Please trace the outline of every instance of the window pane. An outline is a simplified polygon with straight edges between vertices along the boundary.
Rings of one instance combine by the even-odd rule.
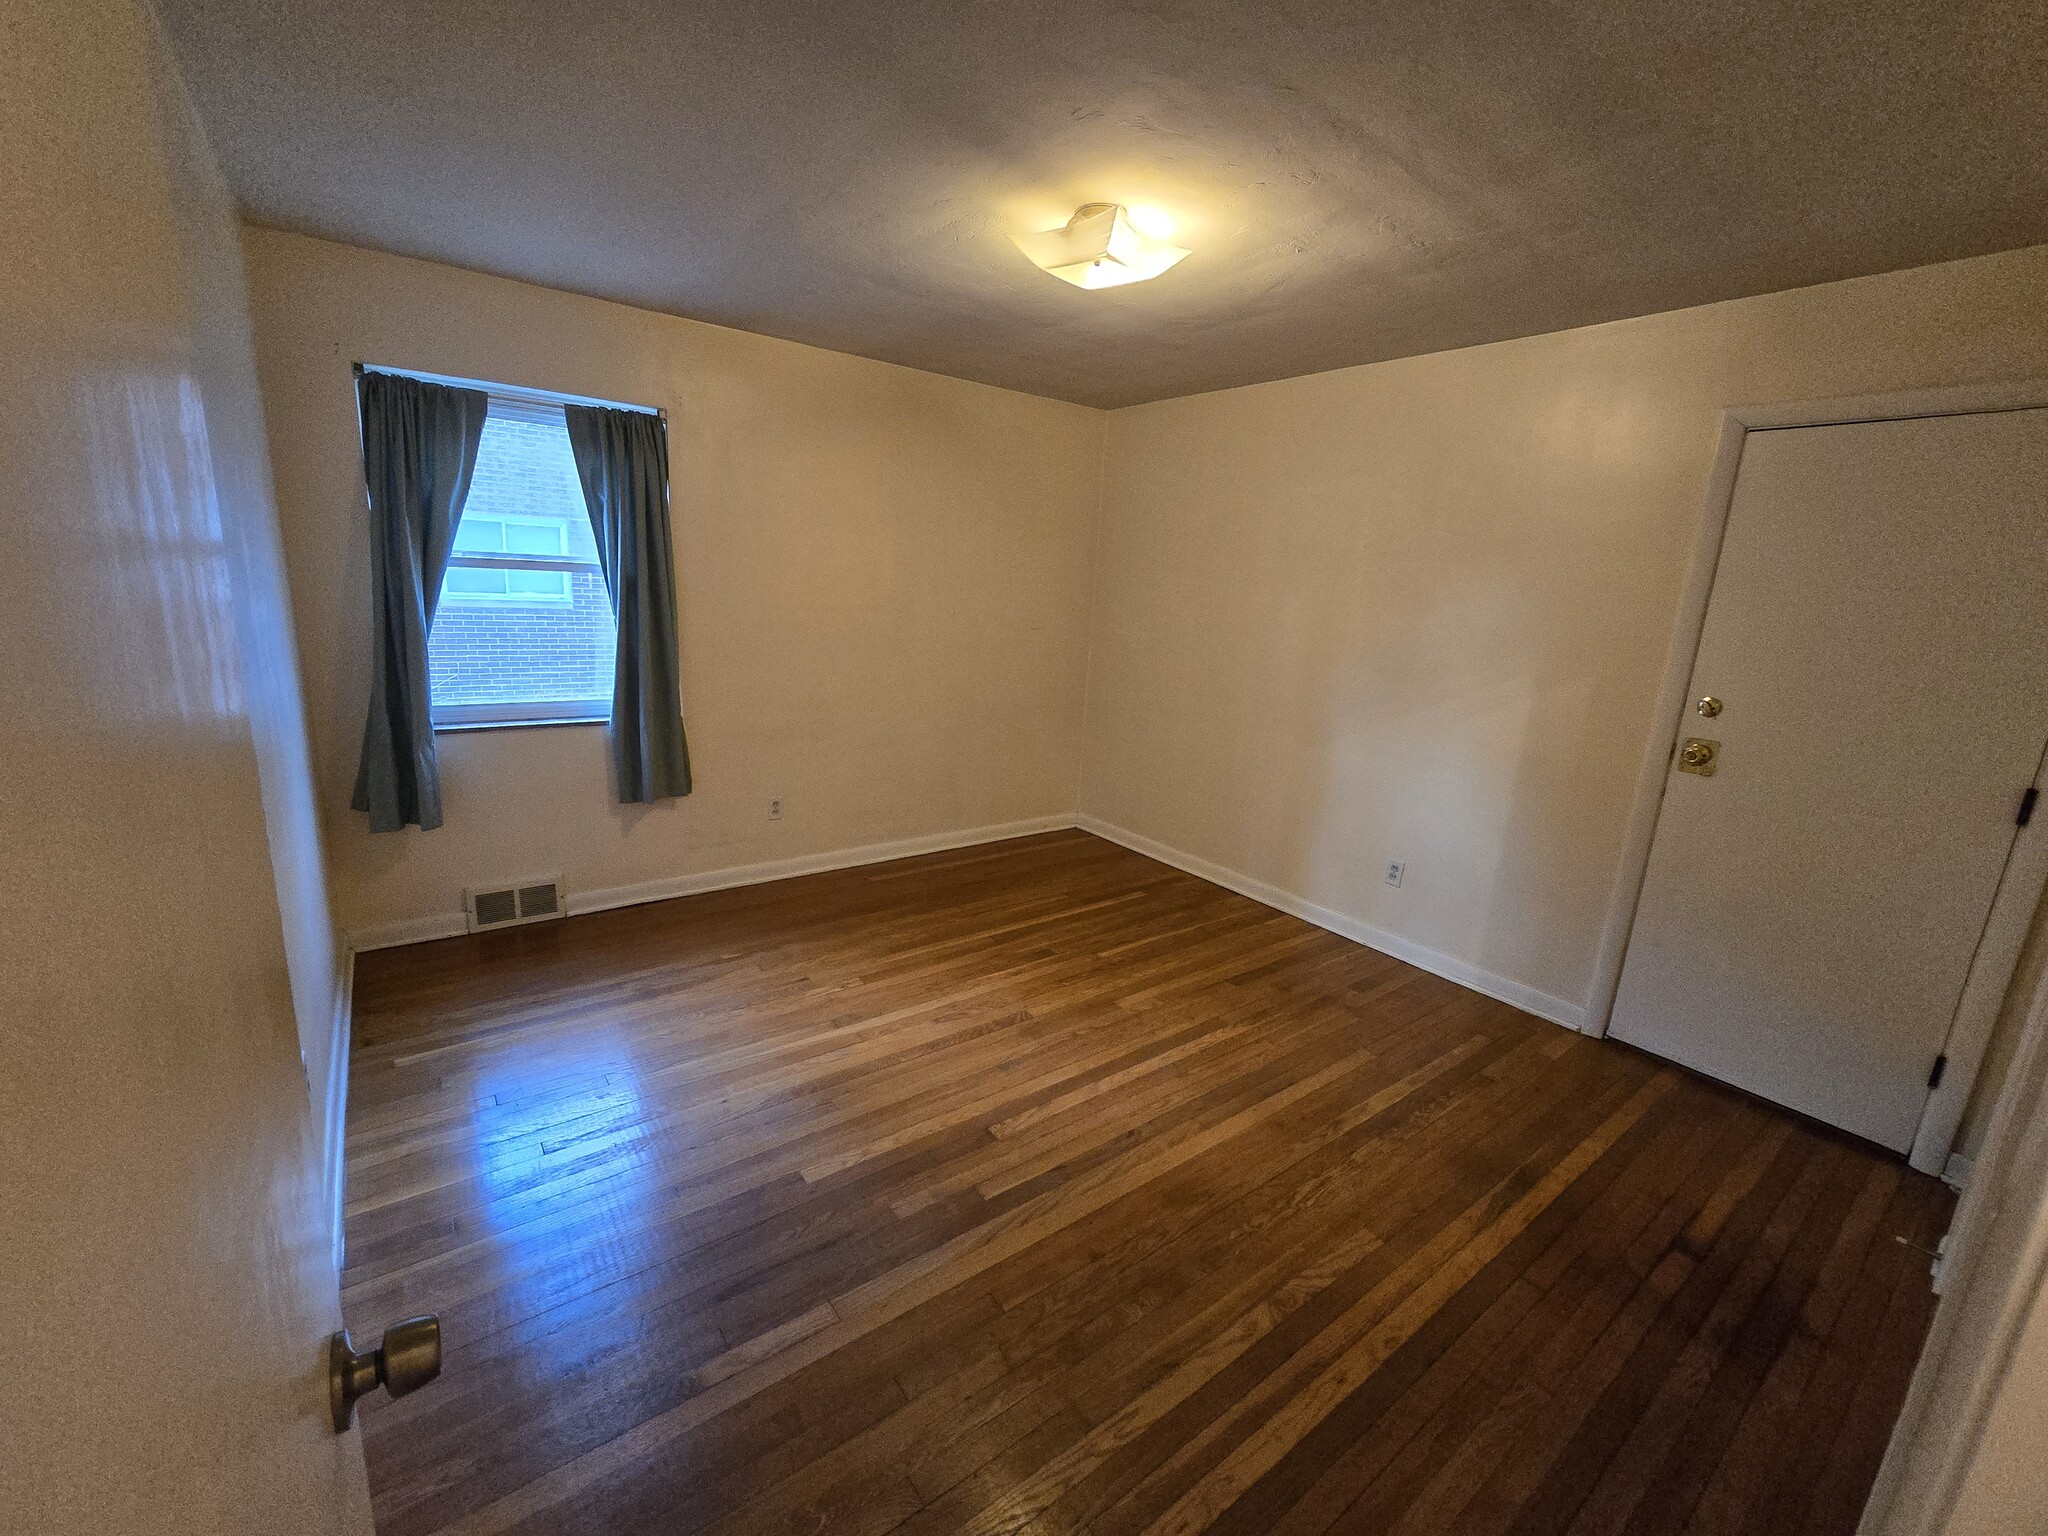
[[[506,592],[506,571],[458,567],[450,566],[444,582],[443,596],[502,595]]]
[[[610,699],[613,678],[616,626],[599,572],[530,571],[450,566],[429,639],[430,693],[434,705],[514,703],[545,700]],[[458,528],[458,552],[596,559],[564,420],[559,412],[500,415],[495,406],[485,423],[473,485]]]
[[[567,579],[568,573],[556,571],[525,571],[512,570],[499,573],[506,577],[506,589],[509,594],[540,596],[561,600],[568,598],[569,594]]]
[[[457,552],[491,554],[504,552],[504,525],[499,521],[476,514],[473,495],[470,503],[458,521],[453,549]]]
[[[561,522],[548,524],[534,523],[511,523],[504,527],[506,553],[561,557],[565,552],[566,528]]]

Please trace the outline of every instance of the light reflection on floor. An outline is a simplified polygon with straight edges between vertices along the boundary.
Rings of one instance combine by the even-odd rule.
[[[659,1189],[648,1147],[654,1129],[643,1101],[638,1063],[622,1038],[602,1035],[589,1041],[572,1066],[546,1050],[489,1059],[477,1077],[470,1129],[480,1205],[475,1218],[481,1231],[491,1233],[498,1267],[517,1313],[532,1315],[566,1295],[587,1292],[583,1264],[564,1261],[556,1219],[568,1219],[593,1232],[638,1230]],[[591,1227],[591,1213],[602,1212],[605,1219]]]

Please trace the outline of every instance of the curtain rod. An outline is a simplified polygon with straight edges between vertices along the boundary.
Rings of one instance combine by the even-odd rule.
[[[528,403],[551,405],[571,404],[609,408],[654,415],[666,424],[666,409],[636,403],[615,401],[526,387],[508,385],[357,361],[352,364],[352,373],[358,377],[367,372],[410,378],[424,382],[480,389],[497,397]]]

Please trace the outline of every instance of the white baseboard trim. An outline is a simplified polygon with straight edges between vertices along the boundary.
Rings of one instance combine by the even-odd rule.
[[[1556,997],[1370,925],[1286,891],[1083,813],[1073,819],[1073,824],[1096,835],[1483,994],[1575,1031],[1585,1030],[1587,1007]]]
[[[847,849],[571,894],[565,908],[571,916],[635,904],[740,887],[1017,838],[1073,827],[1072,815],[1060,815],[867,845]]]
[[[564,909],[570,916],[849,868],[1071,828],[1077,823],[1069,813],[862,846],[568,894]],[[466,932],[465,916],[459,911],[396,921],[353,931],[349,936],[350,949],[359,952],[452,937]]]
[[[349,931],[346,944],[353,954],[459,936],[468,930],[464,913],[459,911],[398,920]]]
[[[338,1275],[344,1265],[346,1248],[344,1224],[347,1090],[350,1072],[354,952],[345,944],[340,955],[336,1002],[331,1029],[328,1081],[325,1086],[322,1158],[323,1194],[331,1214],[331,1241],[334,1266]]]
[[[1959,1153],[1950,1153],[1939,1176],[1943,1182],[1958,1191],[1962,1191],[1970,1181],[1974,1166],[1974,1159]]]

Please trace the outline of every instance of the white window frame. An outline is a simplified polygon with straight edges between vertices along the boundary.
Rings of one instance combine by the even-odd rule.
[[[555,571],[592,574],[602,580],[601,568],[594,558],[585,560],[567,556],[550,557],[518,554],[465,552],[458,550],[450,555],[449,567],[537,571]],[[499,593],[461,593],[449,591],[444,588],[440,603],[458,602],[464,606],[485,606],[524,603],[562,604],[573,602],[573,593],[566,593],[560,598],[531,594]],[[563,520],[524,513],[495,513],[488,520],[510,525],[558,527]]]
[[[602,698],[527,700],[466,704],[430,704],[430,721],[436,733],[524,726],[608,724],[612,702],[609,694]],[[519,570],[545,570],[593,574],[602,582],[602,568],[594,559],[498,554],[451,553],[449,567]],[[464,381],[446,381],[435,378],[435,382],[460,382],[486,391],[490,398],[490,413],[528,422],[559,410],[564,403],[583,403],[576,397],[555,397]],[[466,608],[486,610],[515,603],[556,604],[559,599],[491,594],[450,594],[443,590],[441,605],[456,601]],[[507,512],[502,520],[550,523],[558,520]]]
[[[543,725],[609,724],[611,699],[547,700],[468,704],[431,705],[432,724],[437,733],[520,725]]]

